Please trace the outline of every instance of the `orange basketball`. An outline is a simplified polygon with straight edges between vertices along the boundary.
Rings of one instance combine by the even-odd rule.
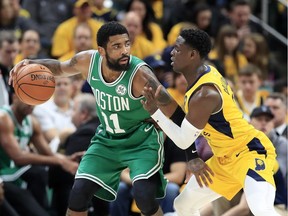
[[[14,89],[16,94],[22,102],[31,105],[38,105],[43,103],[50,99],[54,92],[55,88],[55,81],[53,73],[46,67],[42,65],[38,64],[29,64],[20,69],[20,70],[17,74],[16,78],[13,80],[14,84]]]

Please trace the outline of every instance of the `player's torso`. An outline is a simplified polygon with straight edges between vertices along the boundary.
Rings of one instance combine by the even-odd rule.
[[[143,61],[133,56],[130,56],[130,66],[128,70],[121,72],[120,76],[113,82],[109,83],[106,82],[103,77],[101,71],[102,58],[97,51],[92,56],[87,79],[90,85],[96,100],[96,104],[98,116],[101,123],[106,132],[116,136],[121,136],[134,130],[138,127],[141,122],[150,117],[149,113],[145,111],[140,101],[144,98],[143,97],[135,98],[132,93],[132,85],[133,79],[137,71],[142,65],[146,65]]]
[[[243,118],[242,114],[234,100],[234,96],[232,91],[230,87],[228,86],[226,81],[214,67],[208,66],[206,70],[197,80],[190,88],[186,93],[185,98],[185,111],[188,112],[188,105],[189,99],[195,90],[200,86],[204,84],[213,84],[218,90],[222,98],[222,108],[217,113],[213,113],[210,117],[202,133],[202,134],[208,141],[212,148],[213,152],[216,156],[220,156],[227,155],[235,149],[245,146],[251,139],[257,135],[258,131]]]

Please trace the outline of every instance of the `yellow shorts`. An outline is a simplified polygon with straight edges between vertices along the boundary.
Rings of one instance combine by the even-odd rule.
[[[267,137],[262,134],[258,134],[260,135],[256,137],[251,141],[243,148],[236,151],[232,154],[228,156],[220,157],[213,156],[206,162],[213,171],[214,172],[213,183],[209,185],[212,190],[220,194],[229,200],[233,198],[240,189],[244,187],[244,182],[247,175],[251,177],[257,181],[265,181],[271,183],[275,187],[273,176],[273,169],[276,162],[276,154],[273,145]]]

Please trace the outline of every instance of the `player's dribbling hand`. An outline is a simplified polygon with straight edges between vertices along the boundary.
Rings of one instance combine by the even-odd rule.
[[[14,86],[15,81],[14,83],[13,81],[15,80],[17,74],[20,69],[21,68],[29,64],[29,59],[25,59],[23,60],[18,63],[10,70],[8,84],[11,85],[13,82],[13,88]]]
[[[141,102],[145,110],[146,110],[151,114],[155,113],[158,108],[157,104],[158,98],[162,88],[161,84],[157,89],[155,93],[154,92],[152,88],[153,87],[144,87],[144,88],[142,92],[143,96],[147,99],[144,101],[145,100],[141,100]]]
[[[201,188],[202,186],[203,188],[203,182],[206,187],[208,187],[210,182],[211,185],[213,182],[211,178],[211,175],[214,176],[214,173],[203,160],[199,158],[197,158],[190,160],[187,164],[187,169],[185,183],[187,183],[193,174],[195,175],[197,182]]]

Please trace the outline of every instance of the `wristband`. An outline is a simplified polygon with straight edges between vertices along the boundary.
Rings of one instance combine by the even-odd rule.
[[[185,152],[186,160],[189,161],[196,158],[199,158],[199,156],[196,148],[195,141],[190,147],[185,150]]]

